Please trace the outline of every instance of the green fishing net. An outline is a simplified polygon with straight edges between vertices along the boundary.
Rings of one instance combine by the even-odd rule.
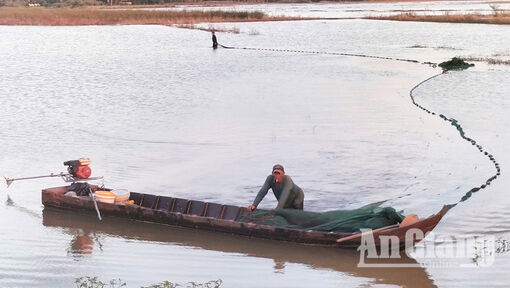
[[[293,209],[261,210],[256,210],[241,218],[236,221],[267,225],[285,228],[302,229],[319,231],[338,232],[359,232],[361,228],[375,229],[399,223],[405,218],[402,214],[398,212],[392,207],[380,207],[382,202],[377,202],[352,210],[337,210],[320,213]]]

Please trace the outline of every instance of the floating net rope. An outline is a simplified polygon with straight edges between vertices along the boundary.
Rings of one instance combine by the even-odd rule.
[[[389,57],[383,56],[378,56],[362,54],[341,52],[314,51],[299,50],[285,49],[263,48],[244,47],[240,47],[226,46],[219,44],[223,48],[227,49],[250,50],[266,51],[295,53],[312,54],[334,55],[339,56],[349,56],[354,57],[373,58],[378,59],[398,61],[407,62],[430,65],[435,67],[438,63],[426,62],[421,62],[417,60],[400,58]]]
[[[484,154],[493,164],[496,170],[495,174],[489,178],[482,184],[469,190],[466,194],[462,196],[458,202],[448,205],[449,209],[453,208],[455,206],[459,203],[465,201],[471,197],[473,193],[475,193],[482,189],[483,189],[490,185],[492,181],[496,179],[500,174],[501,172],[499,164],[493,155],[488,152],[475,140],[467,136],[464,130],[460,124],[456,119],[448,117],[442,114],[438,114],[428,109],[417,103],[414,95],[414,91],[419,87],[424,84],[446,73],[446,70],[445,72],[435,75],[424,80],[415,86],[410,90],[410,97],[414,105],[429,114],[434,115],[449,123],[456,128],[461,138],[469,142],[478,149],[480,153]]]

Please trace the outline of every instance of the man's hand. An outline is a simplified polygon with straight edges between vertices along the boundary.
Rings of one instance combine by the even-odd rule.
[[[252,212],[253,211],[257,208],[253,205],[251,205],[247,207],[248,211]]]

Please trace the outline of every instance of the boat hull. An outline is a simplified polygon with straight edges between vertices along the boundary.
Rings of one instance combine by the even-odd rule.
[[[360,233],[354,234],[281,228],[273,226],[239,222],[235,220],[249,212],[243,207],[213,203],[207,203],[199,201],[131,192],[130,198],[136,204],[114,204],[99,202],[97,204],[102,216],[112,216],[177,226],[208,230],[244,236],[325,246],[352,248],[358,247],[361,240]],[[68,187],[56,187],[42,190],[42,202],[44,206],[95,214],[94,202],[88,197],[67,196],[63,195],[68,191]],[[404,241],[407,230],[411,228],[421,229],[425,233],[433,229],[445,213],[441,212],[407,227],[401,227],[382,229],[381,235],[397,235],[400,241]],[[344,238],[349,240],[340,242],[336,240]],[[378,229],[374,231],[374,236],[379,235]],[[378,236],[374,244],[379,245]]]

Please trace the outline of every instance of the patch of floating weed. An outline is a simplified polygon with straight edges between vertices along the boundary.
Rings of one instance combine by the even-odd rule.
[[[114,279],[110,280],[108,284],[105,283],[98,279],[98,277],[84,276],[85,277],[80,277],[75,279],[75,282],[76,288],[107,288],[105,287],[112,288],[116,288],[127,287],[127,284],[120,279]]]
[[[171,26],[173,26],[178,28],[191,29],[204,31],[213,32],[222,32],[238,34],[240,33],[240,29],[239,28],[234,26],[232,27],[222,27],[210,24],[209,25],[208,27],[199,26],[195,24],[175,24]]]
[[[75,279],[76,288],[118,288],[127,287],[127,283],[119,279],[113,279],[106,283],[101,281],[97,276],[93,277],[89,276],[83,276]],[[204,283],[200,283],[192,281],[184,284],[181,284],[168,281],[164,281],[159,283],[148,286],[143,286],[140,288],[174,288],[178,287],[195,288],[219,288],[222,284],[221,278],[216,280],[212,280]]]
[[[450,46],[437,46],[433,48],[436,49],[451,50],[463,50],[460,48],[458,48]]]
[[[187,283],[183,285],[167,281],[164,281],[160,283],[151,285],[152,286],[144,286],[140,288],[174,288],[178,287],[195,288],[218,288],[222,285],[222,281],[223,280],[219,279],[217,280],[213,280],[203,283],[198,283],[193,281]]]
[[[445,71],[456,70],[464,70],[469,68],[470,67],[474,66],[474,64],[465,62],[462,58],[455,57],[451,59],[451,60],[443,62],[438,65],[440,67]]]
[[[428,48],[448,50],[462,50],[462,49],[450,46],[443,46],[445,45],[439,46],[430,46],[418,44],[414,44],[405,48],[414,48],[412,49],[419,48]]]
[[[415,44],[411,46],[406,47],[409,48],[429,48],[429,47],[425,45]]]

